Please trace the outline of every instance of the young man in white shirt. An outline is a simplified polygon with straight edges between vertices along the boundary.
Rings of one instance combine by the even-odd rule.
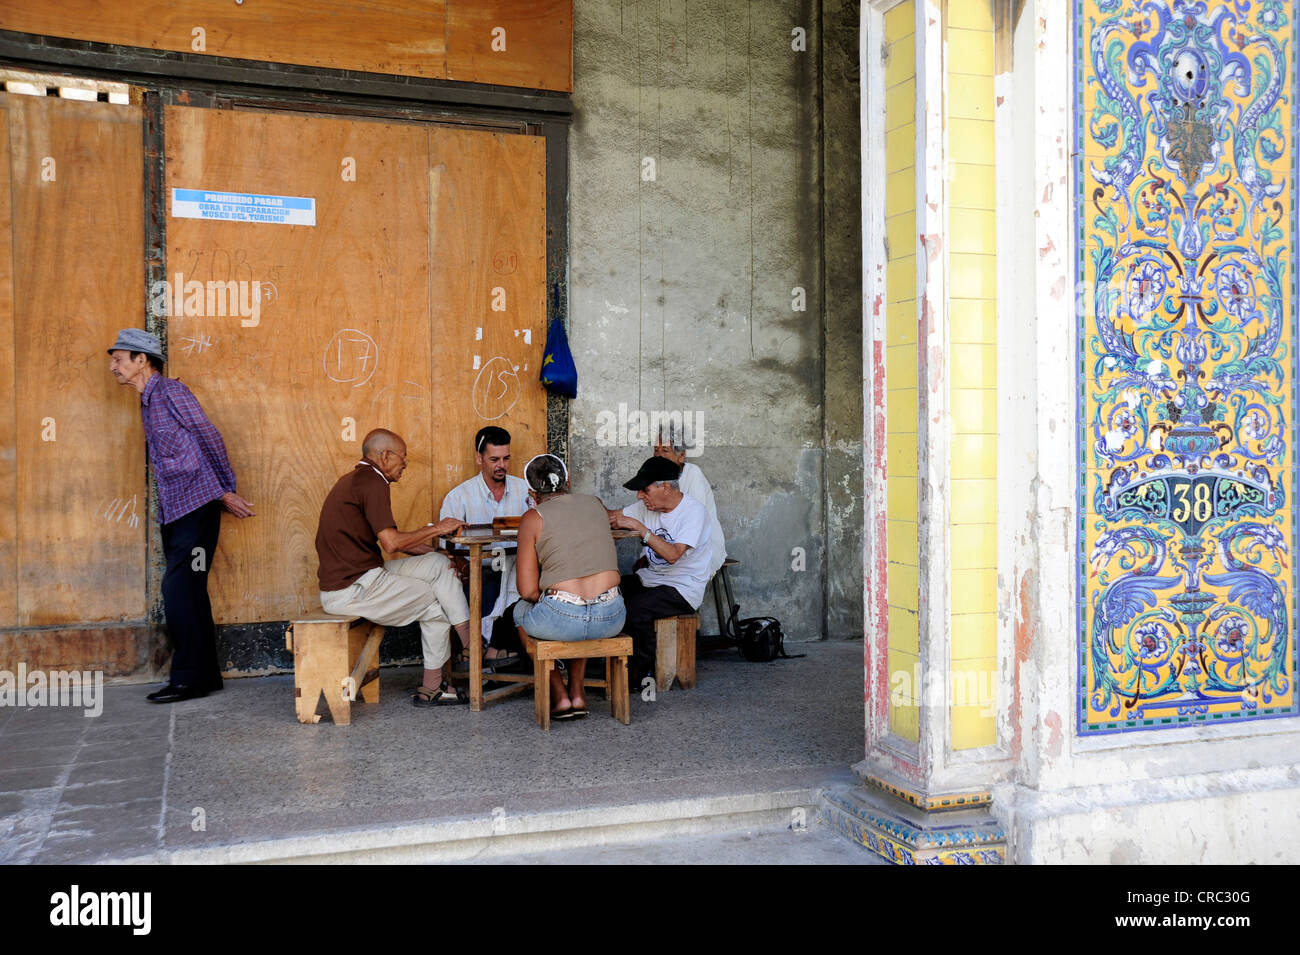
[[[469,524],[490,524],[495,517],[520,517],[531,507],[529,488],[524,480],[508,473],[511,459],[509,431],[496,426],[488,426],[479,430],[475,438],[475,463],[480,473],[452,489],[443,499],[439,519],[454,518]],[[493,557],[484,557],[482,569],[482,639],[490,644],[484,655],[485,662],[494,666],[504,666],[523,659],[508,648],[490,646],[495,623],[507,607],[519,599],[515,584],[514,546],[501,545],[506,557],[498,563]],[[463,587],[468,600],[469,581],[467,568],[463,569]],[[464,560],[458,560],[458,566],[464,567]]]
[[[679,490],[680,467],[664,457],[650,457],[624,487],[637,492],[637,502],[620,510],[609,510],[611,526],[637,531],[645,547],[633,574],[622,577],[620,584],[627,612],[624,629],[633,639],[633,656],[630,667],[631,686],[638,686],[643,677],[654,672],[656,649],[654,619],[697,612],[711,574],[712,557],[708,514],[703,504]]]

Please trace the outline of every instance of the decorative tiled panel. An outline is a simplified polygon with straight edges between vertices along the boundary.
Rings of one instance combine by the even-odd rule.
[[[1079,649],[1078,732],[1086,734],[1213,724],[1297,715],[1295,472],[1296,422],[1296,4],[1290,0],[1075,0],[1075,168],[1079,295]]]

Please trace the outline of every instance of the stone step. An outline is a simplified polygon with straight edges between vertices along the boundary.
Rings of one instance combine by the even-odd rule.
[[[633,842],[568,848],[560,852],[495,856],[482,860],[482,864],[509,865],[540,865],[561,863],[570,865],[890,865],[884,859],[854,843],[819,820],[809,816],[807,827],[793,830],[788,822],[778,822],[766,828],[758,827],[680,836],[667,836]]]
[[[161,850],[145,855],[102,860],[109,863],[238,864],[302,863],[423,863],[468,862],[573,849],[620,845],[667,838],[742,832],[748,830],[779,831],[786,828],[797,830],[816,824],[818,784],[750,793],[688,797],[517,814],[497,810],[490,816],[431,821],[427,823],[331,831],[266,840],[188,849]]]

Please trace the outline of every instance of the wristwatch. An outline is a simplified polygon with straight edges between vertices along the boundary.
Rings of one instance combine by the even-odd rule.
[[[653,531],[652,533],[648,528],[642,536],[642,544],[648,546],[649,537],[652,536]]]

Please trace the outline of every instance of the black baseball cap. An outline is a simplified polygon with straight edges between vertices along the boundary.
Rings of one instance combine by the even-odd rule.
[[[681,470],[680,466],[666,458],[660,457],[650,457],[644,461],[636,475],[622,486],[632,491],[640,491],[657,482],[675,480],[679,478]]]

